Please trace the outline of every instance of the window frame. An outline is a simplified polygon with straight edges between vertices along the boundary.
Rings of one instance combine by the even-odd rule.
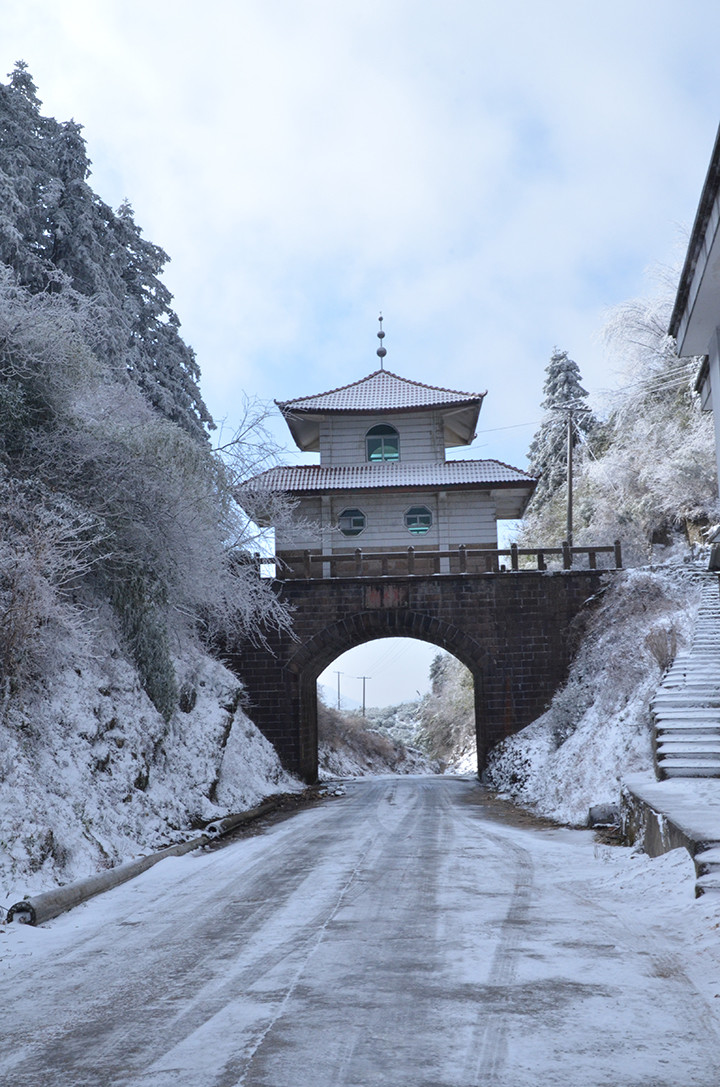
[[[406,509],[403,517],[405,528],[413,537],[424,536],[432,529],[434,522],[433,511],[427,506],[423,504],[409,507]],[[418,518],[426,514],[429,519],[428,523],[424,525],[420,520],[415,520],[414,527],[408,522],[411,516]]]
[[[355,538],[363,533],[367,527],[367,516],[364,511],[357,507],[345,507],[337,516],[336,526],[339,532],[346,538]],[[362,518],[362,527],[357,527],[352,525],[347,529],[341,528],[341,519],[348,516],[356,517]]]
[[[365,454],[367,463],[392,463],[400,460],[399,435],[397,428],[388,423],[379,423],[370,428],[365,435]],[[373,456],[370,452],[370,441],[379,443],[380,456]],[[386,455],[390,453],[395,455]]]

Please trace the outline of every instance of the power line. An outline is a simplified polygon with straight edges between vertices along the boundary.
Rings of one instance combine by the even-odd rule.
[[[477,435],[525,427],[538,425],[543,420],[535,420],[533,421],[494,428],[479,430],[476,433]]]

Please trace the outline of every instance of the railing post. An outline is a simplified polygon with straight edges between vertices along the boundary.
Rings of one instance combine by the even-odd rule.
[[[415,550],[413,546],[409,546],[407,550],[408,554],[408,575],[414,575],[415,571]]]
[[[597,569],[597,564],[596,551],[592,549],[588,549],[588,561],[590,569]]]
[[[466,545],[460,545],[458,549],[459,563],[459,573],[467,573],[467,562]]]
[[[518,571],[519,567],[518,558],[518,546],[516,543],[512,543],[510,548],[511,552],[511,569],[514,571]]]
[[[614,541],[614,545],[615,565],[617,569],[622,569],[621,541],[619,540]]]
[[[568,570],[572,568],[572,556],[569,542],[566,540],[562,542],[563,569]]]
[[[547,567],[546,568],[545,556],[543,550],[537,550],[537,567],[538,571],[545,571]]]
[[[381,566],[382,576],[385,577],[388,575],[388,558],[387,554],[383,554],[381,560]]]
[[[311,578],[312,574],[311,571],[311,566],[310,551],[306,549],[303,553],[304,559],[304,574],[307,579]]]
[[[355,548],[355,576],[362,576],[362,552],[361,548]]]

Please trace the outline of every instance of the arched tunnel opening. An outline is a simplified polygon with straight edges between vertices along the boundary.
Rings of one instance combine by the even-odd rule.
[[[460,659],[436,644],[416,638],[390,637],[371,639],[336,656],[318,675],[316,709],[319,765],[322,772],[382,771],[386,760],[389,768],[404,773],[428,770],[438,772],[477,773],[476,705],[473,675]]]

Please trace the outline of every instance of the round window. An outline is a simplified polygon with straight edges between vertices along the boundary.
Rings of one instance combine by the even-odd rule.
[[[414,506],[407,510],[405,514],[405,524],[407,529],[414,535],[419,535],[427,533],[432,525],[432,512],[425,506]]]
[[[354,508],[349,508],[342,511],[338,518],[338,528],[341,533],[348,537],[358,536],[366,526],[366,519],[365,515],[360,509]]]

